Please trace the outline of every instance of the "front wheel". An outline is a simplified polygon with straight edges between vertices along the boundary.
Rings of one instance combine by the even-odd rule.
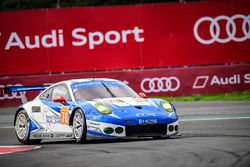
[[[82,111],[83,110],[78,109],[74,114],[73,119],[73,134],[75,139],[77,143],[84,143],[86,139],[86,120],[84,115]]]
[[[37,144],[41,142],[41,140],[39,139],[34,140],[30,140],[30,120],[26,112],[24,111],[26,110],[21,110],[23,111],[20,111],[17,115],[15,119],[15,132],[18,139],[21,143],[26,144]]]

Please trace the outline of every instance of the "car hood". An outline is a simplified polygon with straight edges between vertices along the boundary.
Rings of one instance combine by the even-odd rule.
[[[94,101],[97,102],[102,103],[108,105],[111,109],[114,115],[123,119],[131,119],[137,117],[137,118],[141,117],[145,118],[146,117],[151,117],[149,118],[160,116],[166,116],[168,115],[166,111],[164,110],[152,100],[148,99],[138,98],[107,98],[103,99],[99,99]]]
[[[131,106],[148,106],[152,105],[151,101],[147,99],[139,98],[105,98],[103,99],[96,99],[93,101],[98,102],[99,102],[107,105],[113,107]]]

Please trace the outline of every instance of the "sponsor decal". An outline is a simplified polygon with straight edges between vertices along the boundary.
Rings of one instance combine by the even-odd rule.
[[[136,117],[145,117],[152,116],[156,116],[156,114],[154,113],[138,113],[137,112]]]
[[[50,136],[50,134],[42,134],[42,137],[45,138],[49,138]]]
[[[250,15],[237,14],[230,17],[229,16],[221,15],[214,18],[210,17],[203,17],[196,21],[193,29],[195,38],[201,43],[206,45],[211,44],[215,42],[222,43],[227,43],[231,41],[239,42],[243,42],[249,39],[250,39]],[[206,28],[208,29],[210,34],[210,38],[208,39],[203,38],[200,36],[201,32],[199,34],[199,29],[200,25],[206,23],[204,22],[208,22],[211,24]],[[239,19],[241,22],[241,27],[237,29],[237,25],[236,23]],[[222,37],[222,32],[226,32],[226,37]],[[226,26],[223,25],[222,22],[226,22]],[[238,34],[242,34],[243,35],[238,35]]]
[[[87,128],[89,130],[97,132],[102,133],[101,129],[100,128],[88,125]]]
[[[92,120],[97,120],[101,118],[103,116],[101,115],[93,115],[92,118]],[[96,124],[96,123],[95,122],[95,124]]]
[[[157,124],[157,119],[149,119],[143,120],[145,119],[140,119],[138,120],[139,124],[143,125],[152,124]]]
[[[46,107],[44,107],[43,110],[46,116],[46,121],[49,125],[52,124],[60,124],[60,116],[52,110],[50,108]]]
[[[119,103],[123,103],[125,102],[119,99],[113,98],[112,99],[108,99],[108,102],[111,104]]]
[[[92,122],[88,121],[88,125],[100,126],[101,124],[100,123]]]
[[[180,87],[180,80],[176,77],[174,76],[170,76],[172,77],[166,77],[156,78],[158,77],[150,78],[146,78],[141,81],[140,86],[141,90],[146,93],[157,92],[177,91]]]
[[[64,134],[55,134],[55,138],[65,138],[67,136]]]
[[[47,123],[52,124],[59,124],[60,122],[60,117],[56,115],[46,115],[46,117]]]
[[[33,134],[33,138],[72,138],[73,137],[72,134],[58,133],[52,134],[54,133],[45,133],[43,134]]]
[[[137,102],[145,102],[146,100],[142,98],[135,98],[134,100]]]
[[[35,133],[31,135],[34,137],[32,138],[41,138],[42,136],[43,135],[39,133]]]

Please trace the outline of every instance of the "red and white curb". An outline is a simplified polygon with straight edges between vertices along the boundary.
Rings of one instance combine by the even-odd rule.
[[[0,155],[3,154],[8,154],[12,153],[25,151],[37,149],[41,148],[41,146],[0,146]]]

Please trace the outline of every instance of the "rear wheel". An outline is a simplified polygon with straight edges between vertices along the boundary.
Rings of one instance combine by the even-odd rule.
[[[75,139],[77,143],[84,143],[86,140],[86,120],[82,110],[78,109],[74,114],[73,119],[73,134]]]
[[[26,112],[24,111],[26,110],[21,110],[23,111],[20,111],[17,115],[15,119],[15,132],[18,139],[21,143],[26,144],[37,144],[41,142],[41,139],[31,140],[30,139],[30,120]]]

